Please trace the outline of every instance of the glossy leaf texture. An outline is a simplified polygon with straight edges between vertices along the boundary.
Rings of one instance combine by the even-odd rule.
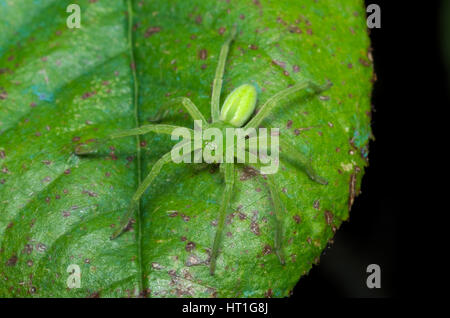
[[[128,7],[126,1],[0,0],[0,297],[285,297],[316,262],[341,223],[349,217],[349,207],[358,193],[368,154],[368,141],[370,137],[370,98],[373,74],[363,0],[336,1],[192,0],[132,0],[135,64],[131,63],[128,36]],[[236,172],[236,186],[214,277],[209,274],[208,262],[217,222],[220,198],[224,188],[223,177],[215,167],[171,163],[165,167],[153,187],[145,193],[137,218],[129,231],[112,242],[109,238],[126,209],[139,182],[139,173],[145,177],[154,162],[174,145],[169,136],[150,134],[140,138],[138,153],[135,137],[119,139],[102,146],[97,154],[85,157],[74,156],[73,149],[78,143],[90,143],[115,131],[149,123],[161,107],[173,97],[187,96],[195,103],[206,118],[210,118],[211,87],[221,46],[235,23],[239,29],[226,66],[221,104],[234,88],[246,83],[254,84],[259,93],[257,107],[277,92],[303,79],[322,84],[329,80],[335,85],[319,96],[306,92],[283,102],[264,122],[264,126],[280,128],[281,136],[309,158],[313,167],[329,182],[326,186],[313,182],[293,163],[282,160],[276,180],[286,210],[283,214],[283,244],[287,262],[281,266],[274,252],[274,217],[266,181],[251,170],[239,167]],[[68,29],[66,6],[76,2],[81,8],[81,29]],[[193,123],[179,105],[174,107],[164,122],[192,127]],[[80,267],[81,288],[68,288],[67,281],[71,274],[67,270],[71,263]],[[133,67],[136,71],[139,90],[136,110],[134,106]]]

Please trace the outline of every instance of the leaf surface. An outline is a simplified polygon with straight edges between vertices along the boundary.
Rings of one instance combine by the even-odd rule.
[[[82,11],[82,28],[68,30],[66,7],[71,1],[0,0],[0,297],[120,297],[124,296],[179,297],[286,297],[302,275],[308,272],[343,221],[348,218],[350,204],[357,195],[368,153],[367,147],[370,134],[370,102],[372,67],[368,53],[370,44],[365,25],[365,12],[362,1],[265,1],[261,0],[229,1],[133,1],[133,53],[136,60],[132,63],[128,40],[127,1],[77,1]],[[263,178],[240,166],[236,173],[236,186],[214,277],[209,275],[208,260],[215,232],[219,203],[224,187],[223,179],[218,169],[171,163],[166,166],[154,185],[146,192],[131,230],[112,242],[109,238],[127,207],[141,177],[145,177],[158,158],[171,149],[174,143],[168,136],[149,134],[140,138],[139,145],[133,136],[108,143],[94,156],[78,157],[72,153],[76,144],[103,137],[115,131],[146,124],[171,97],[189,96],[206,118],[210,118],[211,88],[220,48],[234,24],[238,25],[238,36],[231,49],[226,68],[221,101],[237,86],[248,82],[259,88],[258,106],[275,93],[305,78],[323,85],[329,79],[335,86],[320,95],[305,94],[283,102],[264,122],[264,127],[280,127],[281,136],[309,158],[313,167],[330,182],[325,186],[312,182],[300,168],[282,160],[276,179],[286,211],[283,215],[284,247],[287,263],[281,266],[273,250],[275,226],[268,186]],[[175,107],[164,121],[192,128],[192,122],[181,108]],[[81,288],[69,289],[67,267],[72,264],[79,265],[81,272]],[[136,82],[140,88],[135,109],[134,92]],[[133,67],[137,75],[137,82],[133,80]]]

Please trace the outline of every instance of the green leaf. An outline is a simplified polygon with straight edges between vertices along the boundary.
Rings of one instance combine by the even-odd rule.
[[[370,132],[370,103],[372,67],[368,54],[370,44],[365,25],[365,10],[361,0],[335,1],[296,1],[233,0],[229,1],[184,0],[133,1],[133,47],[129,47],[127,1],[0,0],[0,297],[117,297],[142,295],[153,297],[286,297],[302,275],[309,271],[340,225],[349,215],[349,207],[357,194],[367,160]],[[329,79],[335,85],[320,96],[306,94],[282,103],[264,123],[265,127],[280,127],[282,137],[307,156],[318,173],[328,180],[328,185],[317,184],[295,165],[282,161],[275,178],[286,211],[283,216],[285,267],[280,264],[273,250],[275,224],[266,181],[249,169],[238,168],[236,174],[236,186],[214,277],[209,274],[208,259],[214,236],[220,199],[224,186],[222,174],[214,166],[201,170],[196,165],[168,164],[154,184],[145,194],[135,222],[130,230],[115,240],[108,239],[126,211],[139,182],[150,170],[153,163],[174,145],[169,136],[149,134],[141,138],[138,146],[134,137],[115,140],[103,146],[96,156],[78,157],[72,153],[76,145],[104,137],[113,132],[147,123],[171,97],[190,97],[206,118],[210,118],[211,86],[220,49],[234,24],[238,25],[238,35],[231,49],[225,72],[221,103],[234,88],[248,82],[259,89],[258,106],[279,91],[303,79],[323,84]],[[81,29],[68,29],[66,7],[74,1],[81,6]],[[192,122],[179,106],[173,109],[164,121],[192,128]],[[81,269],[81,288],[67,288],[68,268],[73,263]],[[136,103],[134,97],[135,83],[139,87]],[[137,74],[137,82],[133,78],[133,67]],[[137,60],[132,64],[131,51]]]

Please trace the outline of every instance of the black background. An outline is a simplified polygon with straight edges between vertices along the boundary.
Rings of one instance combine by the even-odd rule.
[[[291,301],[305,297],[389,297],[428,292],[419,288],[420,280],[429,275],[426,269],[437,271],[433,263],[439,263],[439,258],[427,260],[421,249],[427,238],[438,244],[437,235],[427,232],[426,219],[438,216],[441,209],[434,210],[430,208],[422,210],[420,201],[433,201],[432,197],[426,198],[425,189],[440,187],[431,180],[421,184],[420,177],[428,178],[427,174],[437,168],[422,160],[426,151],[436,153],[436,148],[431,145],[427,136],[430,132],[439,135],[431,123],[437,124],[437,118],[449,104],[447,78],[442,51],[442,11],[444,1],[391,1],[366,1],[366,4],[375,3],[381,6],[381,28],[369,31],[372,43],[375,70],[378,80],[375,84],[372,101],[374,109],[372,116],[373,133],[376,139],[370,143],[369,164],[362,182],[362,193],[356,200],[350,214],[349,222],[345,222],[336,234],[335,243],[323,253],[319,266],[314,266],[308,276],[301,279],[294,290]],[[366,288],[367,266],[373,263],[381,266],[381,289],[370,289]]]

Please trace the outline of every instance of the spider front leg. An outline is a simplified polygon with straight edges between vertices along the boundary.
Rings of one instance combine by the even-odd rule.
[[[234,26],[231,32],[230,36],[222,46],[220,53],[219,58],[218,64],[216,68],[215,79],[214,77],[213,85],[211,101],[211,110],[212,122],[216,122],[219,120],[220,112],[220,99],[221,91],[223,83],[223,78],[225,67],[226,61],[228,54],[230,46],[236,35],[237,31],[236,25]]]
[[[155,117],[149,120],[152,122],[158,122],[165,118],[169,112],[171,107],[177,104],[181,104],[189,114],[193,120],[202,120],[203,125],[207,126],[207,121],[199,110],[196,106],[189,98],[185,97],[179,97],[173,99],[161,106]]]
[[[147,176],[139,186],[132,198],[131,202],[126,214],[123,216],[119,226],[117,230],[112,234],[111,239],[112,240],[116,238],[121,234],[122,234],[128,225],[130,221],[132,216],[139,205],[139,201],[141,197],[146,190],[152,183],[159,173],[162,167],[166,164],[172,161],[172,155],[170,151],[161,157],[153,166],[150,172]]]
[[[221,205],[219,211],[219,217],[217,231],[216,231],[212,250],[210,260],[210,274],[214,275],[216,264],[217,256],[219,251],[219,247],[221,242],[223,230],[224,229],[227,212],[232,196],[233,192],[234,180],[234,163],[222,163],[224,169],[225,189],[223,194],[222,199]]]
[[[171,125],[159,125],[146,125],[136,128],[120,131],[114,133],[104,138],[97,140],[94,145],[90,145],[82,144],[78,145],[75,149],[75,154],[80,155],[84,155],[94,153],[98,151],[98,148],[107,142],[113,139],[124,137],[140,135],[146,134],[150,132],[160,133],[164,134],[171,135],[174,130],[180,128],[187,129],[193,137],[193,130],[183,127]]]
[[[173,160],[172,155],[172,150],[162,156],[153,166],[150,172],[140,185],[134,194],[126,214],[123,216],[119,226],[117,230],[112,234],[111,239],[112,240],[116,238],[121,234],[122,234],[130,222],[131,218],[139,204],[139,200],[146,190],[153,182],[161,170],[163,166]],[[192,152],[198,151],[198,148],[195,148],[187,153],[183,154],[183,156],[190,156]]]
[[[316,93],[322,92],[328,89],[332,86],[332,83],[330,82],[322,86],[316,84],[308,80],[305,80],[279,92],[267,100],[259,110],[258,112],[245,126],[246,129],[251,128],[257,129],[265,118],[270,114],[271,114],[274,108],[279,105],[281,100],[302,90],[310,88]]]
[[[139,186],[132,198],[131,202],[126,214],[124,215],[118,228],[110,238],[114,239],[120,235],[128,225],[131,218],[139,204],[140,197],[151,184],[159,173],[161,169],[164,165],[172,160],[172,150],[161,157],[153,166],[149,174]],[[168,125],[147,125],[136,128],[122,131],[114,133],[109,136],[98,141],[95,146],[87,149],[77,147],[75,151],[76,155],[83,155],[95,152],[97,151],[99,146],[105,142],[114,139],[124,137],[146,134],[152,132],[161,133],[171,135],[175,129],[181,128],[189,131],[190,135],[193,136],[194,134],[193,130],[183,127]],[[184,155],[191,155],[191,152],[199,150],[200,149],[194,148]]]

